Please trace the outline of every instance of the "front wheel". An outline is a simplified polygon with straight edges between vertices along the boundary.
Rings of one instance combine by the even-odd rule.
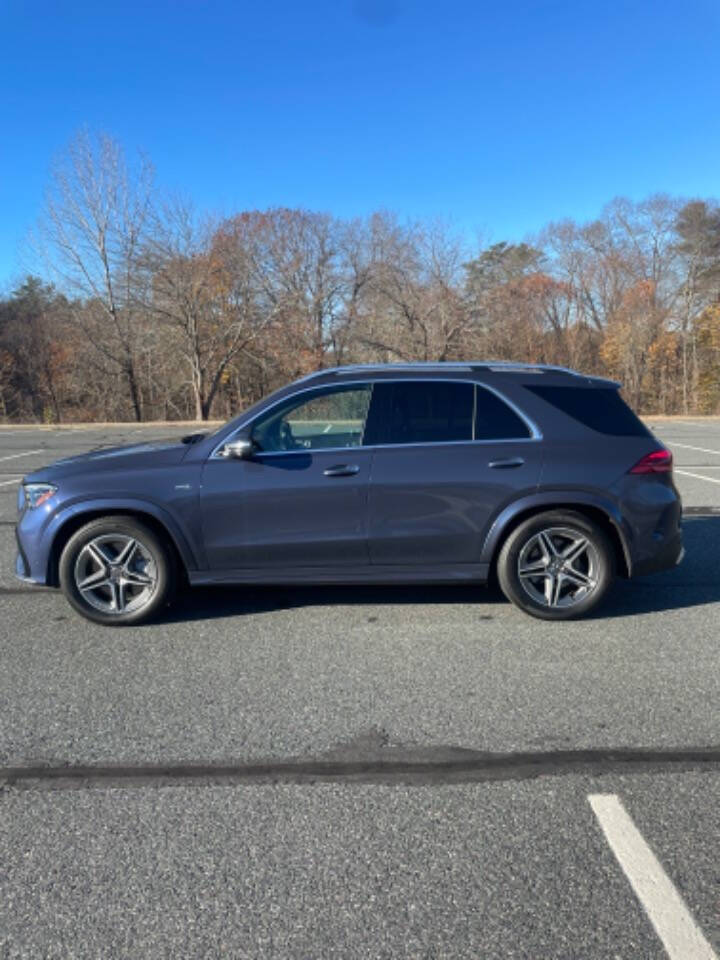
[[[497,565],[498,580],[505,596],[524,611],[536,617],[551,620],[566,620],[583,616],[599,604],[612,584],[615,572],[613,547],[604,531],[584,515],[570,511],[550,511],[532,517],[520,524],[508,537],[501,548]]]
[[[75,533],[65,546],[60,557],[59,572],[60,585],[69,603],[87,619],[107,625],[137,624],[150,618],[169,602],[175,586],[175,568],[174,557],[169,545],[143,524],[128,516],[110,516],[90,522]]]

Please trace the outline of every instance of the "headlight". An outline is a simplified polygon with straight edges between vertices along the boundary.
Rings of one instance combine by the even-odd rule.
[[[26,506],[30,509],[38,507],[47,501],[57,490],[57,486],[47,483],[32,483],[23,485]]]

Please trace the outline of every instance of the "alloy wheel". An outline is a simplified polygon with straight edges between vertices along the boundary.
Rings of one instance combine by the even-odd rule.
[[[600,561],[596,547],[589,538],[578,530],[569,527],[553,526],[542,530],[533,535],[521,549],[517,562],[517,575],[523,590],[535,602],[545,607],[566,608],[576,605],[591,595],[598,585]]]
[[[74,567],[74,580],[78,593],[90,605],[104,614],[117,615],[135,612],[148,604],[155,593],[158,577],[157,567],[153,554],[141,540],[123,533],[110,533],[97,536],[85,544],[79,552]]]

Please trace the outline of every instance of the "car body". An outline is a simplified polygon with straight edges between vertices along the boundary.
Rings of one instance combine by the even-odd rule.
[[[490,577],[511,534],[534,517],[560,511],[585,519],[597,533],[595,568],[630,577],[674,566],[682,557],[681,501],[672,479],[670,455],[619,398],[616,383],[554,366],[488,363],[358,365],[322,370],[280,389],[211,434],[173,442],[104,449],[62,460],[26,476],[19,491],[16,576],[31,583],[63,586],[62,556],[72,538],[86,525],[122,517],[139,524],[163,544],[165,555],[151,562],[170,563],[190,585],[227,583],[484,582]],[[92,549],[69,576],[107,577],[107,586],[95,591],[96,609],[80,611],[104,623],[134,619],[112,615],[113,577],[123,579],[116,560],[121,541],[98,546],[95,570]],[[570,551],[573,536],[536,539],[534,560],[553,569],[554,557]],[[578,616],[589,605],[567,603],[553,612],[550,595],[546,610],[528,609],[539,616]],[[135,561],[134,573],[148,568],[151,549]],[[527,584],[543,595],[550,574]],[[560,519],[552,529],[573,530]],[[134,620],[146,616],[136,602]],[[128,593],[138,597],[139,581]]]

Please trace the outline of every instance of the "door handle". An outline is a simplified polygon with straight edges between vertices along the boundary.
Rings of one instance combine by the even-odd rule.
[[[513,457],[515,458],[510,458],[491,461],[487,464],[490,468],[505,469],[519,467],[524,464],[524,459],[520,457]]]
[[[324,470],[324,475],[328,477],[343,477],[356,475],[360,469],[358,465],[346,465],[342,464],[330,467]]]

